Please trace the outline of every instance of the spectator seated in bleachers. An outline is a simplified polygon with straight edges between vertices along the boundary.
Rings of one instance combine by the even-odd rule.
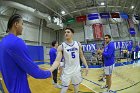
[[[125,49],[121,52],[123,52],[123,57],[126,58],[127,58],[128,54],[127,55],[128,51],[129,50]]]

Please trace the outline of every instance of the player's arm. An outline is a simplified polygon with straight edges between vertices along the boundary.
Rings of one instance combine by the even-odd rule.
[[[82,46],[79,42],[79,50],[80,54],[79,52],[80,56],[80,57],[82,61],[86,67],[87,69],[88,67],[88,66],[85,58],[82,50]]]
[[[80,51],[79,55],[80,53],[80,57],[82,61],[86,67],[85,71],[86,71],[85,75],[89,74],[88,73],[88,66],[85,58],[82,50],[82,46],[79,42],[79,53]]]
[[[27,47],[24,42],[23,40],[19,39],[16,41],[16,45],[13,46],[9,49],[7,49],[7,53],[12,57],[17,66],[18,66],[24,71],[35,78],[44,79],[42,78],[47,78],[51,76],[51,72],[47,70],[45,71],[40,69],[33,61],[30,57],[28,52]]]
[[[49,70],[52,72],[58,67],[62,58],[62,45],[60,45],[57,50],[57,55],[56,59],[53,64]]]

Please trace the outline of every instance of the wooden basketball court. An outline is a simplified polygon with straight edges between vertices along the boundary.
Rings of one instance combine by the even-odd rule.
[[[112,85],[111,90],[115,91],[118,90],[117,93],[140,93],[140,73],[139,75],[140,71],[140,62],[136,63],[130,65],[126,65],[118,67],[115,67],[112,78]],[[100,69],[91,69],[90,68],[88,77],[83,77],[85,78],[92,81],[97,83],[101,85],[105,85],[106,84],[102,82],[98,82],[99,77],[100,78],[99,76],[104,72]],[[84,84],[90,87],[97,92],[102,92],[105,90],[103,90],[98,86],[88,81],[84,80],[83,83]]]
[[[29,77],[28,80],[29,80],[30,88],[32,92],[33,93],[60,93],[60,90],[62,90],[54,87],[56,86],[53,86],[51,77],[50,79],[39,80],[41,79],[35,79],[31,77]],[[90,93],[88,92],[93,93],[93,91],[81,84],[80,85],[80,93],[84,93],[87,92]],[[74,93],[73,88],[73,86],[71,85],[68,90],[68,93]]]
[[[28,78],[29,82],[30,88],[32,92],[33,93],[60,93],[60,90],[62,89],[55,88],[55,87],[52,83],[52,78],[46,79],[35,79],[31,77]],[[82,84],[81,83],[79,89],[80,87],[80,93],[95,93],[93,91],[84,85]],[[71,84],[68,90],[68,93],[74,93],[74,90],[72,85]],[[49,68],[49,65],[45,64],[46,65],[40,65],[40,68],[45,69]],[[61,81],[59,80],[58,81],[61,85]]]

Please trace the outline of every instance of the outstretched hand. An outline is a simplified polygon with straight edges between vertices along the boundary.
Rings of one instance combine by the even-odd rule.
[[[85,76],[87,76],[89,68],[85,68],[84,71],[85,69]]]

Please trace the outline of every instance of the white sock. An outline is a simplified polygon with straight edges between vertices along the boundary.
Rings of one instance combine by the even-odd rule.
[[[61,92],[62,93],[66,93],[68,89],[68,87],[62,87]]]
[[[79,85],[75,85],[74,88],[74,93],[78,93],[79,89]]]

